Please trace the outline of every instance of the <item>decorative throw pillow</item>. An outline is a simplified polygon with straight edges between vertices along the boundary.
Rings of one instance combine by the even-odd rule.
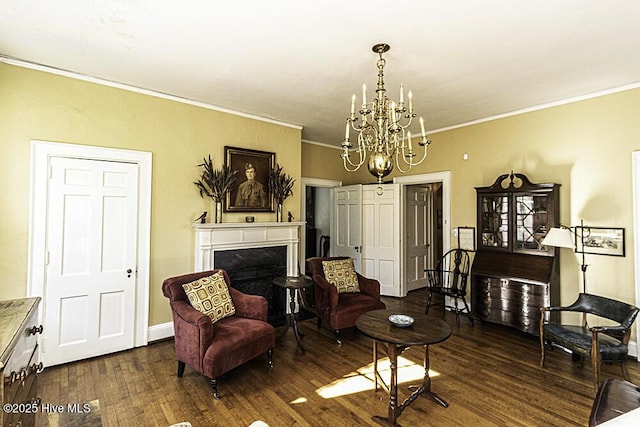
[[[191,305],[200,312],[209,316],[213,323],[221,319],[235,314],[235,309],[223,273],[219,271],[210,276],[204,277],[192,282],[182,285]]]
[[[360,292],[359,285],[352,258],[350,259],[323,261],[322,264],[325,277],[328,282],[337,288],[338,293]]]

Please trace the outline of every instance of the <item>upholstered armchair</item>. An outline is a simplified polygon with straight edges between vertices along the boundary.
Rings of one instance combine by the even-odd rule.
[[[314,257],[307,259],[307,268],[311,275],[314,286],[314,310],[318,319],[317,323],[319,328],[323,320],[327,322],[335,332],[337,342],[341,345],[341,330],[347,328],[354,327],[359,316],[368,311],[387,308],[380,298],[380,283],[374,279],[367,278],[354,271],[357,278],[359,290],[339,292],[338,288],[327,280],[323,266],[323,261],[332,261],[349,260],[349,257]]]
[[[177,376],[182,377],[186,365],[209,378],[214,396],[218,400],[217,380],[221,375],[264,353],[268,355],[268,365],[273,368],[272,359],[273,349],[275,345],[275,329],[267,321],[267,300],[261,296],[245,294],[231,287],[229,277],[224,270],[212,270],[173,277],[164,280],[162,287],[163,293],[169,299],[173,317],[176,355],[178,361]],[[209,316],[195,309],[190,302],[183,285],[212,275],[218,271],[222,272],[236,313],[213,322]]]
[[[620,363],[625,380],[630,381],[629,374],[626,363],[631,327],[639,311],[638,307],[622,302],[596,295],[584,293],[580,293],[577,300],[567,307],[541,307],[540,332],[541,358],[540,366],[544,368],[545,356],[545,346],[553,344],[558,345],[571,351],[573,360],[577,361],[583,358],[591,358],[594,378],[594,391],[598,389],[600,382],[600,370],[601,362]],[[548,312],[573,312],[582,314],[582,325],[571,325],[551,323],[546,319]],[[587,323],[587,315],[598,316],[591,320],[592,326]],[[594,326],[596,322],[604,324],[601,326]],[[607,318],[609,322],[602,321]]]

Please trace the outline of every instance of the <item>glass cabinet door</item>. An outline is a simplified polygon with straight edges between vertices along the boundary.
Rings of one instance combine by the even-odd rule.
[[[549,200],[548,194],[540,194],[530,193],[528,194],[515,195],[515,232],[514,251],[519,251],[537,253],[546,252],[550,249],[541,244],[549,229],[553,222],[548,204]]]
[[[509,198],[505,195],[491,195],[489,196],[482,196],[482,205],[481,244],[482,247],[500,248],[509,249]]]

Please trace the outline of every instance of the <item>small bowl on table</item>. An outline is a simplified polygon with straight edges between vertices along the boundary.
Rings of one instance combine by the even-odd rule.
[[[388,319],[392,325],[396,326],[397,327],[404,328],[412,326],[414,322],[414,318],[410,316],[406,315],[398,314],[391,314]]]

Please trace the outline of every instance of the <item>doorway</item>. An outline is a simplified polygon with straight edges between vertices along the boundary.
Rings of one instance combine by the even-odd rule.
[[[306,269],[305,260],[310,257],[315,256],[331,255],[330,250],[326,247],[331,245],[331,233],[333,218],[334,203],[333,188],[342,185],[341,181],[310,178],[302,178],[301,179],[302,190],[301,199],[301,217],[305,219],[306,224],[301,233],[301,242],[305,242],[300,247],[300,258],[302,266],[301,273]]]
[[[406,186],[404,205],[404,227],[405,231],[404,248],[405,255],[404,260],[407,292],[427,286],[424,269],[434,269],[439,256],[443,253],[442,224],[442,182],[415,184]]]
[[[41,321],[44,325],[42,361],[49,366],[95,356],[147,344],[148,329],[151,169],[151,153],[39,141],[32,141],[28,296],[42,296]]]
[[[403,296],[409,291],[426,286],[425,268],[432,268],[443,253],[450,249],[451,245],[450,207],[451,195],[451,180],[449,171],[435,173],[395,177],[394,182],[402,185],[402,202],[404,209],[401,233],[403,237],[402,260]],[[409,211],[414,210],[413,214]]]

